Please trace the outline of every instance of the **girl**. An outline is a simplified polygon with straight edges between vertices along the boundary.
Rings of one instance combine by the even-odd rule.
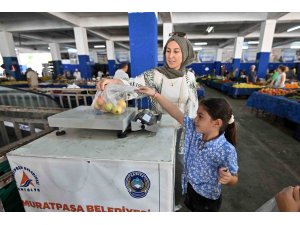
[[[221,192],[221,184],[231,185],[235,185],[238,180],[237,174],[238,170],[237,159],[237,155],[235,150],[236,140],[235,136],[236,130],[234,119],[230,105],[225,99],[219,98],[213,98],[201,101],[198,108],[196,118],[194,119],[184,115],[178,108],[161,95],[154,90],[147,87],[140,87],[139,92],[149,95],[155,100],[174,118],[181,124],[184,125],[186,131],[184,147],[184,171],[182,175],[182,183],[183,193],[186,193],[185,204],[192,211],[219,211],[222,199]]]

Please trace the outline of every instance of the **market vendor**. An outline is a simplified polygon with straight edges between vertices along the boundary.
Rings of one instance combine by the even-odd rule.
[[[132,78],[128,81],[124,79],[103,79],[97,83],[97,88],[103,90],[107,84],[111,83],[118,84],[123,84],[135,86],[148,86],[154,89],[159,93],[166,97],[171,102],[179,107],[181,111],[188,114],[191,118],[195,118],[198,105],[198,101],[196,89],[196,83],[194,74],[185,68],[194,61],[194,53],[193,48],[189,40],[184,37],[185,34],[180,32],[175,32],[170,34],[171,36],[167,42],[163,52],[166,64],[163,66],[151,69],[134,78]],[[161,107],[151,98],[151,104],[152,110],[159,112],[163,111]]]
[[[197,95],[195,75],[185,68],[192,63],[194,59],[194,54],[193,47],[189,40],[185,37],[185,33],[179,32],[172,32],[165,46],[163,52],[165,65],[151,69],[134,78],[132,78],[128,81],[123,79],[103,79],[97,83],[97,88],[102,90],[106,87],[104,86],[110,83],[131,85],[139,87],[142,86],[146,86],[151,87],[174,104],[185,114],[191,118],[195,118],[198,106],[198,99]],[[182,171],[183,163],[184,136],[185,132],[182,127],[178,123],[177,137],[178,143],[176,150],[178,154],[177,156],[176,165],[178,171]],[[160,105],[152,98],[150,98],[151,104],[151,109],[157,112],[164,112]],[[175,178],[175,186],[180,186],[181,180],[181,176]],[[174,208],[180,209],[180,204]]]
[[[250,83],[255,84],[257,80],[257,75],[255,70],[256,66],[255,65],[251,65],[249,75],[248,73],[247,79],[247,83]]]

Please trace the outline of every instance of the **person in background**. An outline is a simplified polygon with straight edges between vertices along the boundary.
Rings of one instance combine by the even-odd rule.
[[[247,79],[246,72],[245,70],[241,70],[238,78],[237,81],[241,83],[247,83]]]
[[[284,212],[300,212],[300,186],[296,186],[294,187],[290,186],[285,188],[278,193],[276,194],[275,198],[279,211]]]
[[[264,84],[265,85],[267,85],[271,87],[271,85],[272,87],[274,82],[277,78],[277,77],[279,74],[276,68],[273,72]]]
[[[296,68],[293,67],[293,68],[288,69],[287,67],[286,76],[286,80],[289,81],[293,81],[297,80],[296,72]]]
[[[175,119],[184,126],[186,131],[184,157],[184,169],[182,177],[182,185],[183,193],[186,193],[185,204],[191,211],[203,212],[208,211],[219,211],[222,202],[221,185],[223,184],[231,186],[237,184],[238,180],[237,172],[238,174],[237,154],[234,146],[236,145],[236,128],[232,109],[228,102],[222,98],[210,98],[201,101],[198,108],[196,118],[191,118],[183,113],[173,104],[155,90],[148,87],[140,87],[138,91],[151,96]]]
[[[225,65],[221,65],[220,74],[220,76],[226,76],[226,72]]]
[[[239,70],[240,69],[236,68],[231,72],[229,74],[229,78],[228,79],[232,81],[236,81],[238,78],[238,72]]]
[[[70,80],[74,79],[74,78],[70,71],[68,70],[65,71],[63,76],[68,80]]]
[[[124,62],[123,61],[120,65],[120,67],[115,73],[113,79],[120,79],[129,81],[129,77],[127,73],[128,69],[128,63]]]
[[[300,212],[300,186],[298,185],[294,187],[293,186],[289,186],[284,188],[279,192],[272,198],[266,202],[260,207],[255,211],[258,212]]]
[[[255,65],[251,65],[249,75],[247,77],[247,83],[250,83],[255,84],[257,80],[257,75],[255,70],[256,66]]]
[[[75,79],[76,80],[81,80],[81,72],[76,68],[73,74],[73,76]]]
[[[3,64],[1,65],[2,71],[2,73],[3,77],[7,77],[9,74],[6,69],[5,66],[5,64]]]
[[[100,70],[97,72],[97,78],[99,81],[102,77],[104,73]]]
[[[271,81],[270,86],[276,88],[283,88],[285,87],[286,75],[285,70],[286,72],[287,68],[288,67],[281,65],[277,68],[278,75],[275,79]]]
[[[33,70],[31,69],[33,68],[28,68],[26,72],[26,77],[28,81],[29,87],[30,89],[35,90],[38,88],[38,74]]]

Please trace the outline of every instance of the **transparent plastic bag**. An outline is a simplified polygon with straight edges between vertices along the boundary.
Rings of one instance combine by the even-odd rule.
[[[104,91],[97,91],[97,92],[93,101],[92,106],[96,114],[101,114],[105,112],[110,112],[114,114],[121,114],[125,112],[127,105],[127,101],[131,99],[135,98],[139,95],[135,92],[138,88],[130,86],[115,84],[108,84]]]

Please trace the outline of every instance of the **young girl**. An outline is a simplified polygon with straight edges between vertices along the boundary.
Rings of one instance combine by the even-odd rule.
[[[222,199],[221,192],[221,184],[231,185],[235,185],[238,180],[237,174],[238,170],[237,160],[237,156],[234,145],[236,145],[235,135],[236,129],[231,107],[225,99],[219,98],[211,98],[200,102],[195,120],[186,116],[174,105],[161,95],[154,90],[147,87],[140,87],[139,92],[149,95],[155,100],[174,118],[186,128],[184,148],[184,171],[182,175],[182,183],[183,193],[186,193],[185,202],[186,206],[192,211],[219,211]]]

